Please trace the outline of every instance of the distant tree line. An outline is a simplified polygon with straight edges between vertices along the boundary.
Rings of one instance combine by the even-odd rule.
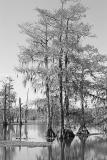
[[[2,82],[1,80],[2,86],[0,92],[0,110],[1,115],[0,117],[2,122],[3,120],[4,124],[6,122],[10,123],[12,120],[14,116],[13,108],[15,107],[16,103],[16,93],[14,89],[13,83],[13,79],[10,77],[5,78]]]

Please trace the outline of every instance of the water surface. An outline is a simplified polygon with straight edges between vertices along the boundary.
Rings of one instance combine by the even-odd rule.
[[[66,142],[64,143],[59,142],[57,139],[55,139],[52,146],[48,147],[36,147],[32,148],[26,147],[0,147],[0,160],[106,160],[107,158],[107,142],[106,135],[103,135],[99,134],[97,135],[93,135],[86,138],[87,137],[82,137],[74,136],[76,137],[72,140],[71,144]],[[1,125],[0,127],[0,140],[4,140],[2,139],[9,140],[31,141],[40,142],[46,142],[46,125],[44,124],[35,124],[31,125],[22,125],[22,127],[15,125],[8,126],[7,129],[3,129]],[[97,134],[97,130],[94,130],[94,132],[91,128],[91,131],[92,133],[96,132]]]

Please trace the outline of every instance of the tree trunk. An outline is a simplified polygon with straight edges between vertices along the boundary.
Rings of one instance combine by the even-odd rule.
[[[25,112],[25,123],[27,123],[28,115],[28,109],[26,107]]]
[[[46,94],[48,109],[48,129],[51,129],[52,128],[51,115],[50,102],[50,95],[49,91],[50,93],[49,88],[49,79],[47,74],[46,81]],[[45,42],[46,46],[45,45],[46,49],[45,47],[46,50],[46,53],[48,53],[48,37],[47,33],[48,31],[48,27],[46,23],[46,35],[45,33],[46,39],[45,40],[46,44]],[[48,68],[49,70],[48,65],[48,55],[46,55],[44,61],[45,59],[45,66],[47,70],[48,73]]]
[[[7,103],[6,105],[7,98],[7,94],[6,96],[7,92],[7,86],[5,84],[5,89],[4,102],[4,114],[3,125],[6,126],[7,126],[7,112],[6,114],[7,110]]]
[[[80,125],[85,126],[84,111],[84,102],[83,97],[83,93],[81,91],[81,103],[82,115],[82,124]]]
[[[67,46],[67,50],[65,56],[65,72],[66,70],[65,77],[65,87],[66,85],[65,94],[65,101],[66,113],[68,116],[69,108],[69,99],[68,92],[69,94],[68,87],[68,76],[67,72],[68,62],[68,48]],[[66,26],[67,24],[66,29],[66,42],[68,46],[68,32],[69,19],[67,19],[67,23]]]
[[[61,136],[63,136],[64,126],[64,116],[63,103],[63,92],[62,79],[62,57],[60,54],[59,61],[59,67],[60,71],[59,76],[59,83],[60,97],[60,101],[61,115]]]
[[[46,95],[47,99],[48,111],[48,129],[50,129],[52,127],[51,116],[50,103],[49,89],[49,86],[47,81],[46,86]]]
[[[63,49],[61,45],[59,56],[59,90],[60,94],[59,92],[60,99],[60,103],[61,113],[61,138],[63,138],[64,130],[64,116],[63,101],[63,89],[62,80],[63,76],[62,73],[63,75],[62,67],[63,63],[62,65],[62,57]],[[61,22],[60,27],[61,25],[60,30],[61,30],[60,35],[59,42],[62,43],[62,39],[63,29],[63,16],[61,13]],[[61,8],[63,12],[63,7],[64,3],[65,2],[61,1],[61,6],[62,4]]]
[[[29,93],[29,89],[28,87],[27,94],[26,106],[25,113],[25,123],[27,123],[28,115],[28,99]]]
[[[65,59],[65,68],[66,72],[65,77],[65,87],[66,85],[65,92],[65,103],[66,111],[66,115],[68,115],[69,111],[69,103],[68,90],[68,78],[67,69],[68,59],[67,54],[66,52]]]
[[[21,98],[19,98],[19,110],[20,122],[19,121],[20,125],[22,125],[22,121],[21,112]]]
[[[84,82],[84,78],[83,67],[82,69],[81,81],[80,90],[80,94],[81,102],[82,116],[82,125],[81,123],[82,127],[85,127],[85,123],[84,114],[84,101],[83,88]]]
[[[106,95],[105,104],[105,108],[107,108],[107,76],[106,78]]]
[[[9,123],[11,123],[11,118],[10,107],[11,109],[10,102],[10,82],[9,84]]]

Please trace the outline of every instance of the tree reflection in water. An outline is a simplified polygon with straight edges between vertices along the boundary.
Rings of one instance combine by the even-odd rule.
[[[95,158],[97,159],[101,157],[102,155],[102,158],[106,157],[107,159],[107,142],[103,135],[102,136],[100,135],[91,136],[87,137],[87,136],[80,135],[79,137],[77,136],[74,137],[76,138],[70,140],[68,139],[64,141],[61,142],[56,139],[53,141],[53,145],[48,147],[42,148],[27,148],[27,150],[26,152],[26,148],[22,147],[1,147],[0,150],[0,160],[16,160],[20,157],[21,160],[23,159],[20,155],[24,155],[26,157],[25,159],[28,160],[27,153],[31,154],[31,156],[33,159],[34,160],[72,160],[91,160]],[[9,131],[13,132],[13,134],[17,135],[19,141],[20,140],[21,141],[23,139],[29,139],[28,134],[31,135],[29,134],[30,128],[27,126],[22,126],[16,125],[18,126],[8,126],[4,128],[1,128],[0,135],[1,138],[2,136],[2,140],[9,140],[11,137],[12,136],[10,132],[9,134]],[[36,129],[41,129],[37,132],[39,133],[41,132],[43,128],[41,127],[36,127]],[[44,136],[44,133],[38,136]],[[33,131],[35,132],[35,128]],[[36,154],[36,159],[35,157]],[[39,149],[39,153],[38,151]]]
[[[65,141],[61,142],[60,146],[61,144],[61,150],[60,155],[61,153],[60,157],[60,160],[65,160],[64,150],[65,146],[65,142],[63,142]]]
[[[20,125],[15,126],[13,125],[9,125],[6,127],[2,127],[2,131],[1,129],[2,132],[0,132],[0,137],[3,137],[0,139],[5,140],[12,140],[12,135],[14,134],[18,139],[19,140],[21,141],[22,139],[22,126]],[[15,147],[1,147],[0,150],[0,160],[14,160],[17,148]],[[27,125],[25,125],[23,129],[24,129],[25,139],[29,138],[28,137]],[[21,150],[21,146],[19,146],[19,153]],[[15,129],[16,127],[16,131]]]
[[[6,135],[7,131],[7,127],[3,127],[3,139],[6,140],[7,139],[7,135],[6,137],[7,133]]]
[[[24,132],[25,134],[25,139],[27,140],[28,139],[28,135],[27,124],[25,124]]]
[[[22,126],[23,125],[19,124],[19,139],[21,143],[22,133]],[[21,151],[21,146],[19,146],[19,151]]]
[[[1,147],[1,151],[2,151],[4,151],[0,153],[2,153],[2,160],[14,160],[15,154],[15,147],[3,147],[3,150],[2,149]]]
[[[85,151],[85,147],[86,141],[88,137],[88,135],[80,135],[79,138],[81,142],[80,151],[81,156],[81,160],[84,160]]]
[[[68,141],[59,141],[59,143],[56,139],[55,142],[56,143],[57,143],[55,146],[53,141],[53,145],[48,147],[47,149],[43,149],[41,153],[41,156],[38,157],[38,160],[70,160],[71,158],[71,153],[70,155],[71,148],[70,147],[73,140],[73,137],[72,140]]]
[[[48,148],[48,152],[47,150],[43,150],[42,154],[39,158],[39,160],[43,160],[43,156],[44,158],[44,160],[47,160],[47,156],[48,158],[48,160],[71,160],[71,159],[76,160],[85,160],[84,156],[85,152],[85,145],[87,138],[86,136],[81,136],[75,143],[74,141],[74,145],[73,143],[72,145],[73,139],[72,139],[71,143],[67,143],[70,141],[65,142],[67,141],[63,141],[59,142],[56,146],[49,146]],[[80,138],[80,143],[79,141]]]
[[[1,159],[0,160],[13,160],[15,155],[15,147],[1,147],[0,150],[0,157]],[[5,140],[10,140],[10,130],[14,131],[13,130],[13,127],[11,126],[5,126],[7,127],[3,127],[2,130],[3,131],[2,134],[2,139]]]

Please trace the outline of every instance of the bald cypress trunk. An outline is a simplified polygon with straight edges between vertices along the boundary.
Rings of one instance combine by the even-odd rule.
[[[50,135],[51,132],[50,132],[52,128],[52,121],[51,114],[50,101],[50,95],[49,82],[49,77],[47,74],[46,79],[46,97],[47,101],[48,113],[48,128],[47,135]],[[45,62],[45,66],[47,71],[47,73],[49,68],[48,67],[48,38],[47,31],[48,33],[48,28],[47,27],[49,26],[46,25],[46,31],[45,36],[46,40],[45,38],[45,45],[46,43],[45,47],[46,53],[44,60]]]
[[[19,112],[20,120],[19,124],[22,125],[22,118],[21,111],[22,113],[21,109],[22,111],[21,107],[22,103],[21,105],[21,98],[19,98]]]
[[[66,115],[68,115],[69,111],[69,98],[68,93],[69,95],[68,86],[68,80],[69,82],[68,77],[67,70],[68,64],[68,45],[67,47],[67,48],[65,56],[65,73],[66,71],[65,76],[65,87],[66,85],[65,92],[65,103],[66,111]],[[66,26],[67,24],[66,29],[66,40],[67,46],[68,44],[68,31],[69,19],[67,19],[67,23]]]
[[[62,78],[62,56],[61,55],[62,53],[60,53],[59,62],[59,67],[60,71],[59,76],[59,87],[60,93],[59,94],[60,98],[60,102],[61,114],[61,136],[63,136],[64,126],[64,116],[63,103],[63,91]],[[60,51],[62,52],[62,50]]]
[[[60,101],[61,115],[61,138],[63,138],[64,130],[64,115],[63,100],[63,85],[62,84],[63,74],[62,65],[63,67],[62,58],[63,53],[62,42],[63,28],[63,15],[61,14],[60,29],[61,32],[60,33],[59,41],[61,45],[60,47],[59,58],[59,91]],[[65,2],[61,1],[61,6],[62,4],[61,8],[63,12],[63,7],[64,3]]]
[[[65,77],[65,87],[66,85],[65,92],[65,103],[66,111],[66,115],[68,115],[69,111],[69,98],[68,93],[69,95],[68,88],[68,76],[67,71],[68,57],[66,52],[65,59],[65,68],[66,72]]]
[[[83,67],[82,69],[81,79],[80,90],[80,95],[81,103],[82,117],[82,124],[81,124],[83,128],[85,125],[84,112],[84,99],[83,90],[84,78]]]
[[[7,100],[7,85],[5,85],[5,88],[4,93],[5,91],[4,96],[4,114],[3,125],[6,126],[7,126],[7,102],[6,104]]]
[[[51,128],[52,124],[51,126],[51,114],[50,105],[50,101],[49,90],[49,86],[47,81],[46,83],[46,95],[47,99],[48,113],[48,128]]]

